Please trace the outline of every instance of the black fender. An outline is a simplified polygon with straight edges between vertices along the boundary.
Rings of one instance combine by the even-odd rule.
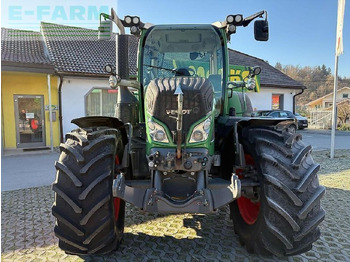
[[[106,127],[113,128],[117,129],[121,131],[122,139],[125,146],[128,142],[128,140],[127,133],[125,128],[125,124],[117,118],[113,117],[101,116],[90,116],[88,117],[84,117],[78,118],[71,120],[71,122],[81,128],[102,127]]]

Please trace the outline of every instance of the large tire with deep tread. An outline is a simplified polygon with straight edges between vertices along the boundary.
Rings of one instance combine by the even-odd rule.
[[[60,145],[61,153],[59,159],[55,164],[57,170],[56,179],[52,186],[52,188],[55,193],[55,201],[52,208],[52,213],[56,220],[54,231],[59,240],[59,247],[68,253],[73,254],[102,254],[110,252],[117,249],[121,241],[124,228],[125,206],[125,202],[120,200],[115,208],[114,200],[112,192],[112,187],[116,158],[121,157],[123,150],[122,138],[119,130],[108,128],[92,128],[88,129],[77,129],[66,135],[66,142]]]
[[[314,163],[311,154],[312,146],[305,146],[301,140],[301,134],[282,133],[272,129],[264,128],[248,128],[243,129],[241,142],[244,146],[245,153],[252,156],[260,185],[260,193],[258,213],[255,220],[250,221],[242,217],[242,209],[237,200],[230,204],[231,214],[235,231],[238,235],[242,244],[246,246],[248,252],[269,256],[274,255],[280,257],[295,255],[306,252],[312,248],[312,243],[318,239],[320,235],[319,225],[325,217],[325,212],[320,205],[320,200],[325,192],[325,188],[319,185],[317,173],[320,166]]]

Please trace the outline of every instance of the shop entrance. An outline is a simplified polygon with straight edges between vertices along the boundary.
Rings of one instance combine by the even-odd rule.
[[[16,131],[17,147],[20,148],[38,147],[45,146],[45,132],[44,109],[44,105],[43,96],[39,95],[14,95],[15,114],[16,124]]]

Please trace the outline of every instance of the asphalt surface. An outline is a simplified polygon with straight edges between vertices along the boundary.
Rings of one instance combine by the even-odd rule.
[[[309,129],[306,129],[302,130],[298,130],[298,133],[302,134],[304,143],[307,145],[311,145],[312,146],[314,151],[330,149],[331,145],[331,130],[321,130]],[[335,136],[335,149],[350,149],[350,132],[340,131],[336,131]]]
[[[59,154],[55,152],[49,152],[45,151],[45,153],[39,152],[41,153],[26,154],[22,155],[4,156],[1,157],[1,191],[7,191],[19,189],[43,186],[52,184],[55,179],[56,169],[55,171],[54,162],[59,159]]]

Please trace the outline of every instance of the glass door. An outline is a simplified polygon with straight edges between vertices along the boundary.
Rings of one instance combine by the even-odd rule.
[[[45,132],[44,109],[43,96],[23,95],[15,95],[14,97],[16,128],[17,147],[19,148],[34,147],[45,146]]]

